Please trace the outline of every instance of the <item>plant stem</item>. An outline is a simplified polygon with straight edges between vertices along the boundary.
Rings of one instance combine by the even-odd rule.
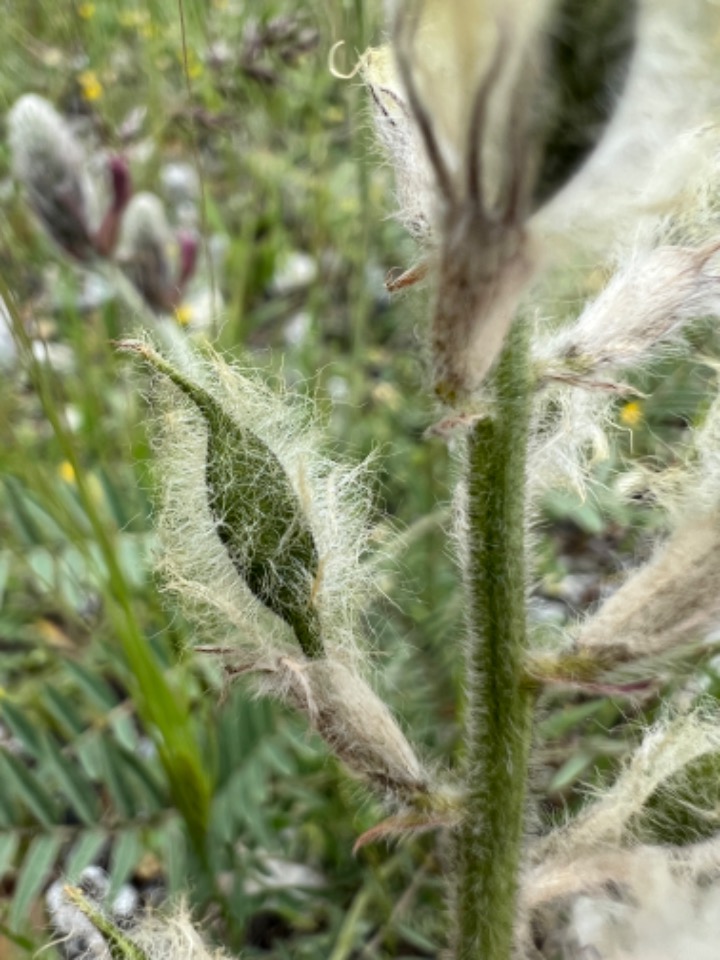
[[[467,659],[466,752],[467,809],[457,833],[456,960],[509,960],[512,954],[517,911],[516,904],[524,817],[533,696],[523,672],[526,643],[524,511],[526,454],[531,392],[528,325],[518,318],[510,332],[494,378],[495,414],[479,421],[469,439],[467,507],[467,559],[466,582],[469,628]]]

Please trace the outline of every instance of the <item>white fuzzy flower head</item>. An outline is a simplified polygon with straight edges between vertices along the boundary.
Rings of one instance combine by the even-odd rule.
[[[163,915],[142,908],[137,892],[130,886],[123,886],[110,903],[108,896],[110,888],[109,879],[101,868],[91,867],[84,870],[77,887],[68,884],[62,879],[53,884],[47,893],[46,900],[52,926],[56,934],[54,942],[68,960],[227,960],[227,954],[208,947],[184,907]]]
[[[573,903],[563,956],[567,960],[575,960],[579,957],[594,957],[611,960],[715,960],[720,933],[720,889],[717,884],[698,884],[672,870],[667,858],[659,850],[628,857],[617,883],[627,885],[630,897],[582,896]]]
[[[695,815],[705,830],[715,817],[713,800],[703,807],[703,799],[688,789],[690,771],[703,757],[710,765],[716,763],[720,744],[715,707],[709,705],[669,721],[664,720],[648,731],[616,781],[564,827],[558,827],[535,845],[523,883],[524,907],[552,932],[555,942],[562,946],[564,959],[577,960],[590,956],[609,960],[674,960],[689,956],[714,957],[718,932],[717,909],[719,893],[720,840],[716,836],[689,843],[686,831],[664,845],[638,842],[643,830],[662,817],[662,808],[651,804],[659,797],[673,809],[684,795],[689,815]],[[563,925],[551,908],[553,904],[566,917],[570,907],[570,925]]]
[[[34,94],[26,94],[15,103],[8,116],[8,131],[13,175],[24,187],[29,204],[48,233],[63,250],[80,260],[89,260],[93,253],[90,222],[93,204],[92,190],[86,172],[86,156],[64,120],[49,102]]]

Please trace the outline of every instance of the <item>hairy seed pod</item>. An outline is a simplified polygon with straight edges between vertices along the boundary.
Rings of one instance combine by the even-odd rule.
[[[207,433],[207,446],[205,475],[208,502],[218,535],[239,575],[256,598],[292,628],[304,654],[312,660],[323,655],[319,615],[314,601],[313,588],[319,574],[319,554],[307,517],[279,459],[260,437],[237,422],[207,390],[188,379],[147,345],[136,341],[124,341],[122,348],[138,353],[155,370],[165,376],[189,398],[202,416]]]

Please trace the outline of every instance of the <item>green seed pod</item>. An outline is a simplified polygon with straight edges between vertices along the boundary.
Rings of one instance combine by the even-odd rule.
[[[208,503],[218,535],[239,575],[257,599],[292,628],[304,654],[311,660],[323,656],[319,617],[313,594],[319,570],[319,554],[307,517],[279,459],[260,437],[237,422],[207,390],[188,379],[146,344],[127,340],[121,347],[137,353],[154,369],[172,381],[197,407],[207,430],[207,448],[205,474]]]

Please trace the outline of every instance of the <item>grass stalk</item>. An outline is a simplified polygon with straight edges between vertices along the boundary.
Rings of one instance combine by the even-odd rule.
[[[527,325],[519,318],[511,330],[494,378],[495,414],[478,421],[469,439],[467,503],[467,562],[466,581],[469,627],[466,673],[466,756],[467,810],[457,835],[456,960],[510,960],[517,917],[516,905],[525,805],[532,712],[532,693],[524,679],[523,669],[526,644],[524,510],[526,453],[530,404],[530,375]]]

